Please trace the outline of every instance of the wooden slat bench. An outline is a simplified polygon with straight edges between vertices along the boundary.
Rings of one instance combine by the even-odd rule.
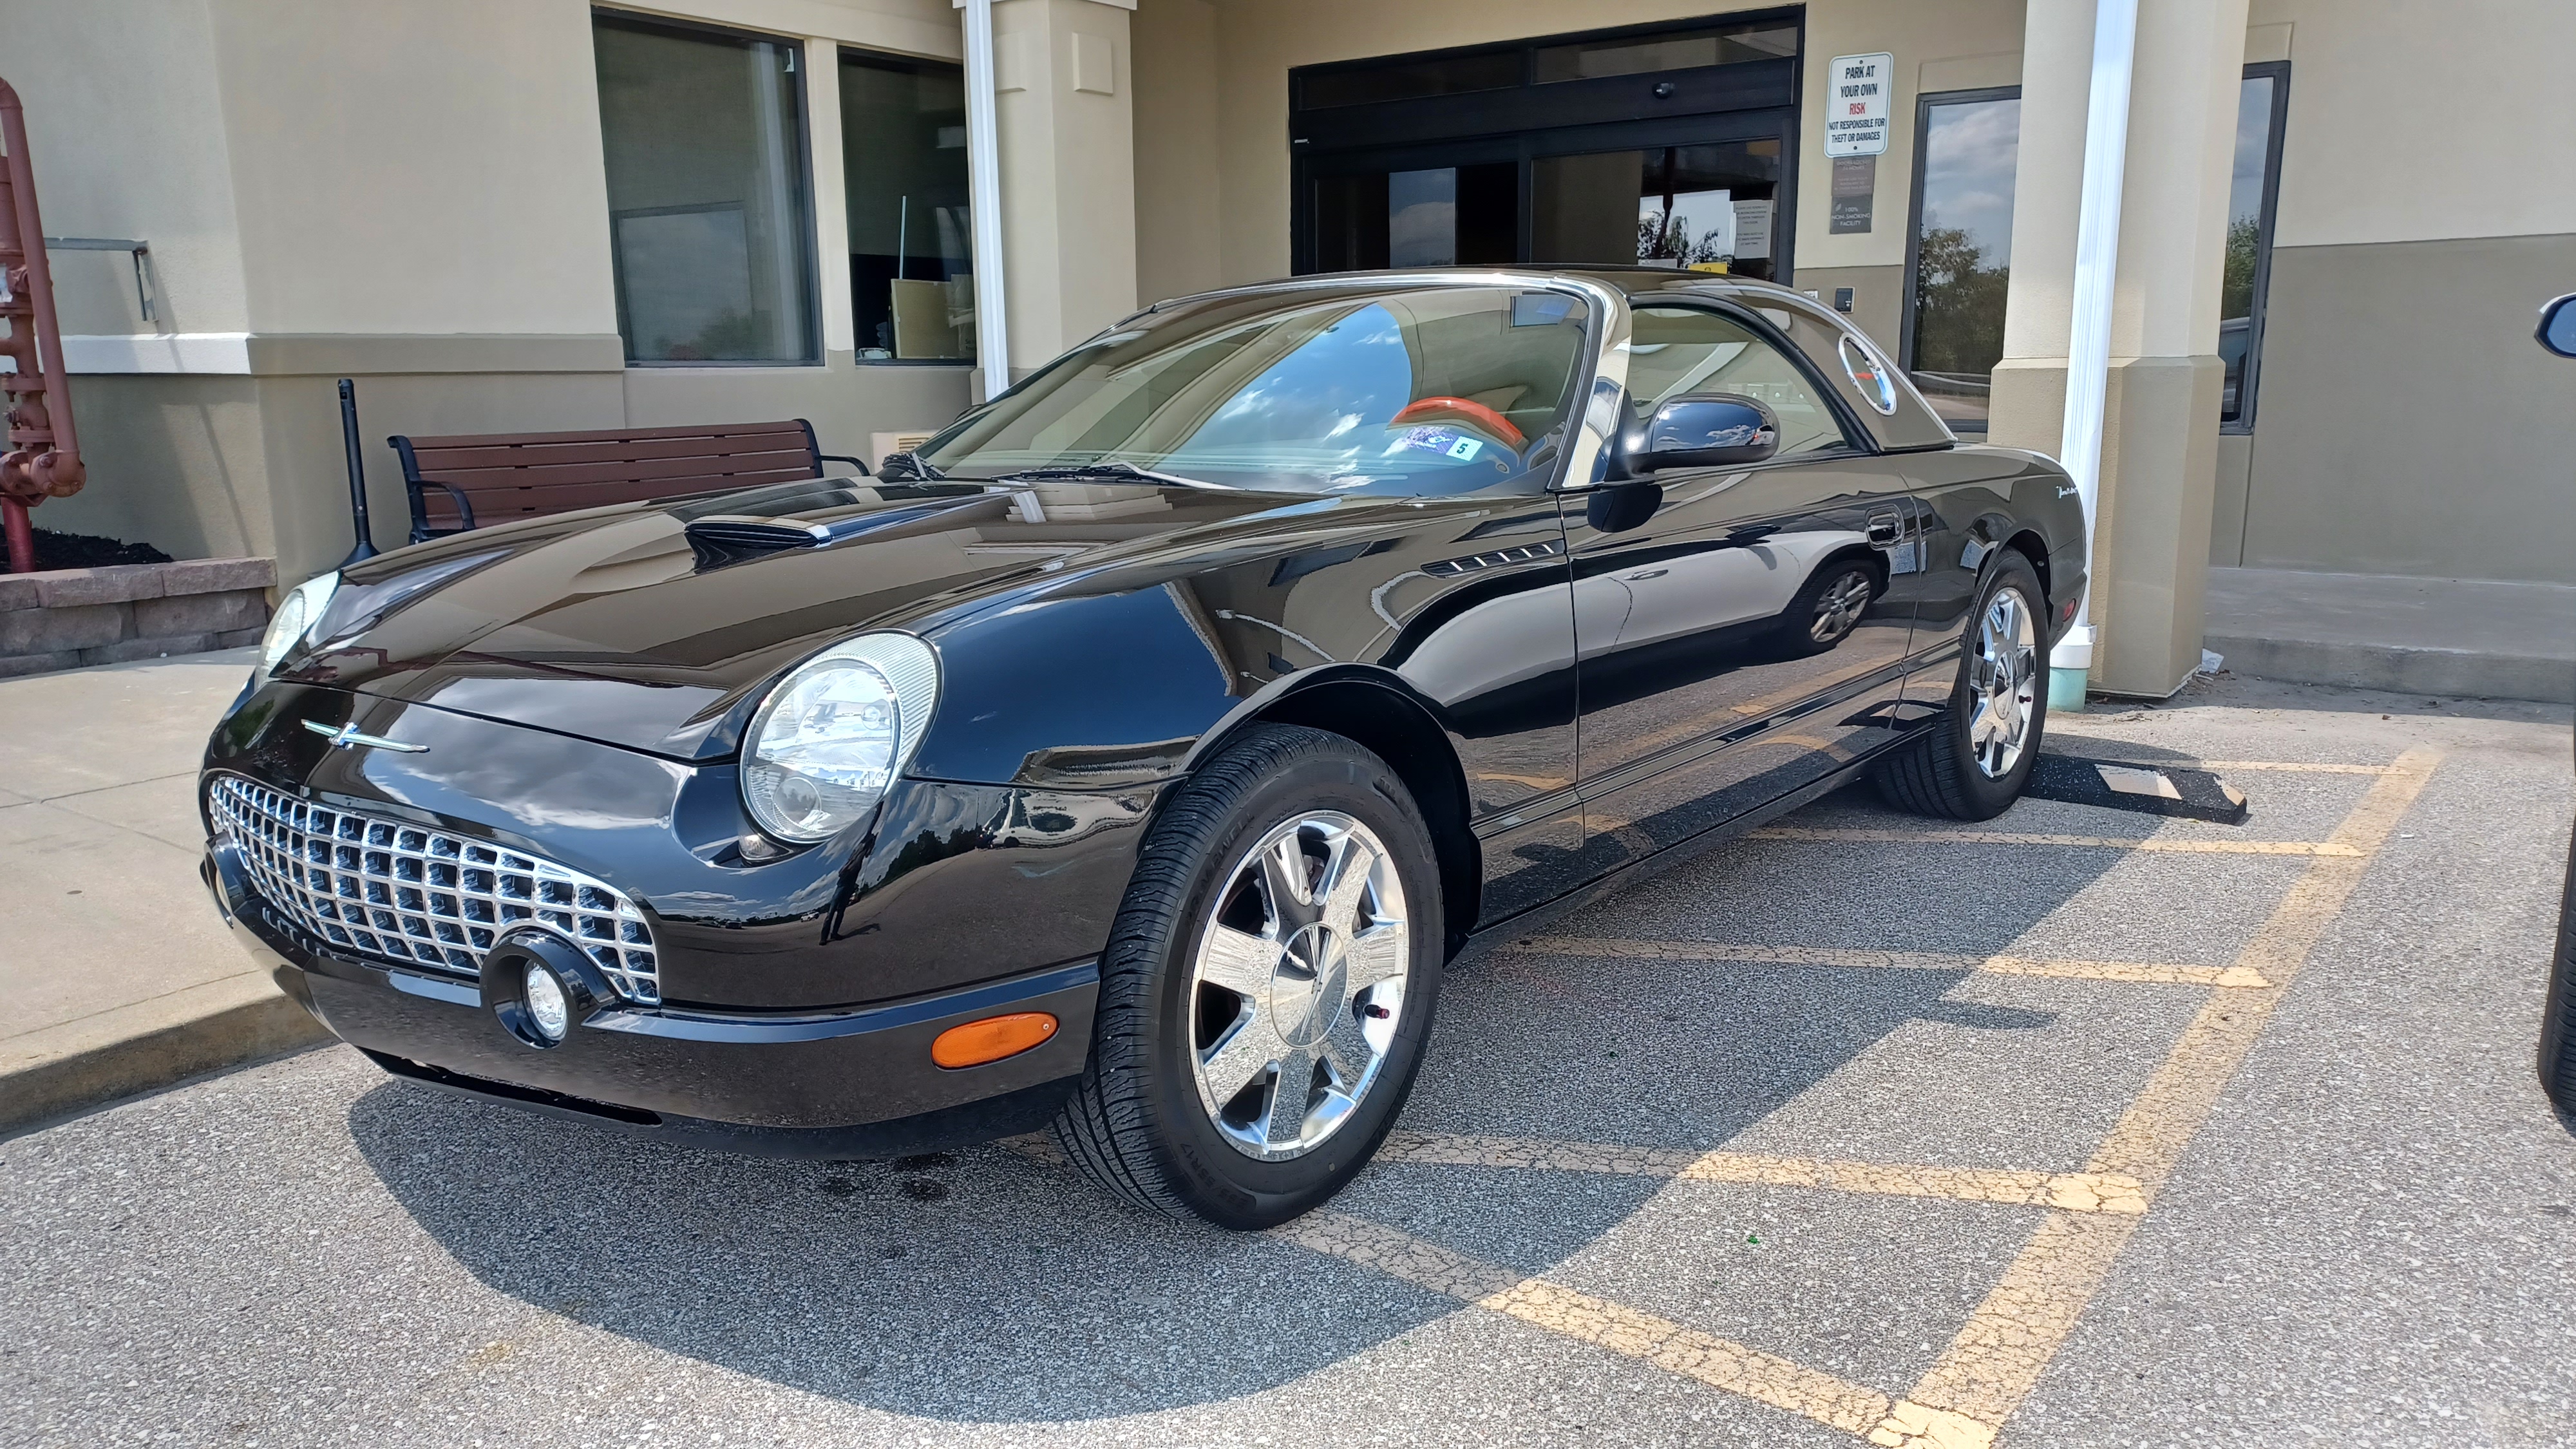
[[[861,476],[871,471],[862,459],[820,453],[809,421],[795,419],[775,422],[522,434],[388,438],[400,459],[410,504],[413,543],[491,524],[623,502],[722,491],[824,476],[826,461],[852,464]]]

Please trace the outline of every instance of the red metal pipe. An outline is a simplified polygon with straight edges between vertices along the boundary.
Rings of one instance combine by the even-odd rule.
[[[5,532],[8,571],[16,573],[30,573],[35,571],[31,520],[27,506],[13,499],[0,498],[0,532]]]
[[[5,171],[0,171],[0,189],[8,193],[0,210],[0,316],[10,328],[0,347],[17,369],[0,384],[11,400],[6,419],[9,450],[0,456],[0,525],[5,527],[11,571],[32,570],[32,532],[27,510],[49,498],[71,496],[82,488],[86,472],[79,455],[22,106],[15,89],[0,78],[0,145],[6,148]]]

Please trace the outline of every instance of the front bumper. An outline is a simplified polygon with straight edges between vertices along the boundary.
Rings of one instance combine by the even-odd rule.
[[[1084,961],[924,996],[829,1013],[753,1014],[612,1005],[575,1024],[558,1046],[531,1047],[501,1024],[491,985],[354,960],[313,939],[251,889],[235,848],[217,844],[206,856],[201,872],[226,920],[287,993],[332,1031],[396,1074],[522,1106],[735,1151],[826,1158],[900,1155],[1033,1130],[1054,1113],[1082,1070],[1091,1038],[1098,977],[1096,961]],[[951,1026],[1010,1011],[1044,1011],[1060,1021],[1056,1034],[1034,1049],[987,1065],[949,1070],[931,1061],[931,1041]]]

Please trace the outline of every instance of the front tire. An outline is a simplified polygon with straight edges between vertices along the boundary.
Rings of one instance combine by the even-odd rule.
[[[1966,627],[1958,680],[1940,719],[1894,751],[1875,773],[1882,798],[1909,813],[1963,820],[1986,820],[2000,814],[2021,796],[2037,759],[2045,730],[2049,664],[2039,631],[2046,604],[2035,570],[2022,553],[2006,548],[1985,581]]]
[[[2576,1117],[2576,841],[2571,841],[2567,876],[2562,889],[2562,905],[2556,944],[2545,998],[2538,1067],[2545,1092],[2561,1111]]]
[[[1068,1158],[1099,1186],[1141,1208],[1238,1229],[1265,1229],[1321,1205],[1369,1160],[1410,1091],[1437,1002],[1443,934],[1438,864],[1426,824],[1396,774],[1355,741],[1314,729],[1264,724],[1252,726],[1181,785],[1148,836],[1105,952],[1091,1061],[1053,1129]]]

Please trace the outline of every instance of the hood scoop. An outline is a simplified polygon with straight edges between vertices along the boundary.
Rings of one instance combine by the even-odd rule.
[[[748,515],[710,515],[687,522],[683,531],[701,569],[717,568],[775,552],[828,547],[839,542],[931,520],[990,500],[990,496],[979,491],[826,520]]]

